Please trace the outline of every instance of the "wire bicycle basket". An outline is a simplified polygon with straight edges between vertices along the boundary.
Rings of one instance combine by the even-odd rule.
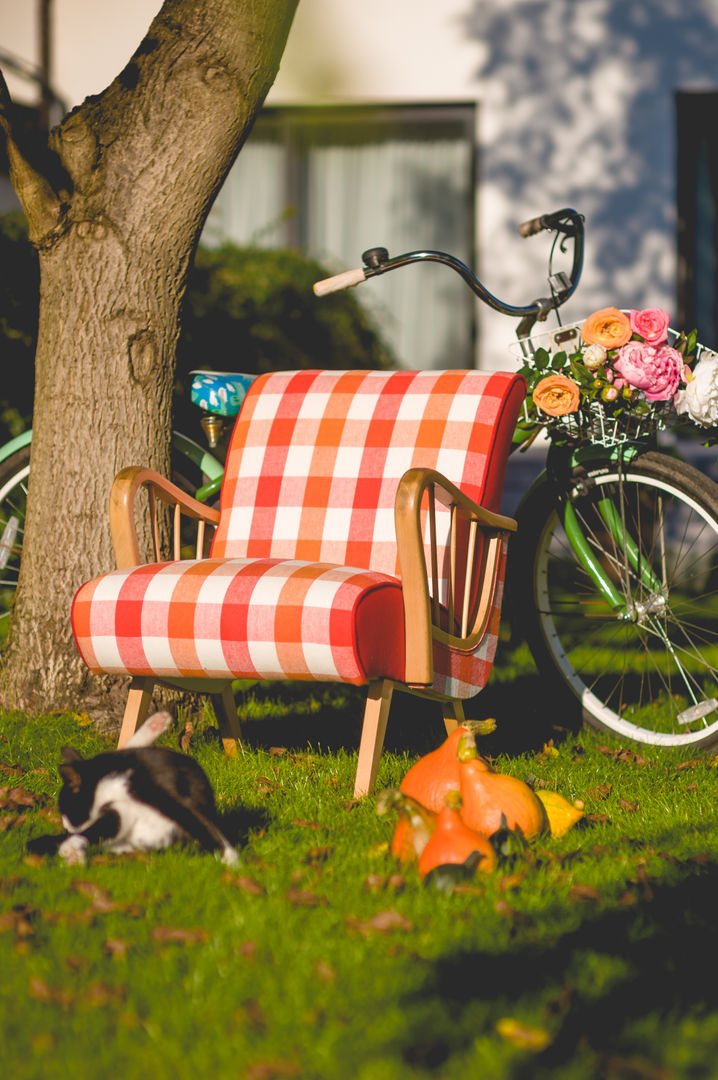
[[[573,410],[557,416],[551,415],[536,406],[531,398],[532,386],[529,377],[529,389],[519,423],[524,432],[543,429],[554,440],[574,442],[609,448],[627,443],[655,441],[659,432],[676,424],[676,412],[672,400],[653,402],[642,400],[627,401],[619,395],[614,401],[585,393],[585,384],[581,388],[580,398]],[[581,322],[542,331],[510,344],[510,350],[534,376],[545,377],[558,374],[574,379],[578,389],[575,363],[584,345],[581,336]],[[534,366],[534,357],[541,358],[541,367]],[[565,354],[566,359],[563,363],[559,354]]]

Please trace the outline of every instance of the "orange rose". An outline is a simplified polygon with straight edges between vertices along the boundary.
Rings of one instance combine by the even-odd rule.
[[[532,400],[539,409],[548,415],[558,417],[577,411],[580,400],[580,391],[576,382],[567,376],[557,374],[553,374],[542,378],[533,391]]]
[[[613,349],[623,346],[631,339],[632,333],[629,317],[614,307],[609,307],[593,313],[585,320],[581,329],[582,338],[585,343],[601,345],[607,349]]]

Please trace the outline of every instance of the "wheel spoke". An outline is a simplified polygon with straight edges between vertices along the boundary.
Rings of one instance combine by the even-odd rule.
[[[718,489],[687,464],[656,454],[646,454],[624,469],[622,474],[596,469],[584,492],[573,500],[573,510],[597,562],[627,604],[620,617],[611,610],[588,573],[579,563],[546,497],[541,525],[532,527],[532,539],[539,536],[536,556],[522,552],[530,574],[535,564],[535,581],[528,592],[536,597],[534,610],[525,610],[530,644],[540,670],[553,667],[582,703],[588,720],[638,740],[678,745],[718,739],[718,714],[707,706],[718,694]]]

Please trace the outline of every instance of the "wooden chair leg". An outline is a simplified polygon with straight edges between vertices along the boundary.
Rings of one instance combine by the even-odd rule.
[[[385,734],[394,685],[391,680],[385,679],[370,683],[365,710],[355,782],[354,797],[359,799],[372,791],[376,780]]]
[[[122,749],[132,736],[137,728],[147,717],[151,703],[154,680],[150,677],[134,677],[131,681],[120,733],[117,748]]]
[[[242,742],[241,729],[237,714],[236,706],[230,683],[229,682],[221,693],[212,695],[212,700],[215,713],[219,726],[223,744],[225,751],[232,757],[236,752],[237,744]]]
[[[452,699],[442,703],[442,711],[447,735],[451,734],[456,728],[464,723],[465,717],[462,701],[458,699]]]

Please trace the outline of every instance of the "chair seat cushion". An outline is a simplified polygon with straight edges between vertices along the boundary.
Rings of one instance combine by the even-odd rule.
[[[111,572],[82,585],[73,600],[72,621],[77,647],[92,672],[164,678],[232,678],[249,677],[338,681],[361,684],[376,678],[403,679],[405,650],[403,602],[399,580],[383,573],[328,564],[276,559],[214,558],[150,564]]]

